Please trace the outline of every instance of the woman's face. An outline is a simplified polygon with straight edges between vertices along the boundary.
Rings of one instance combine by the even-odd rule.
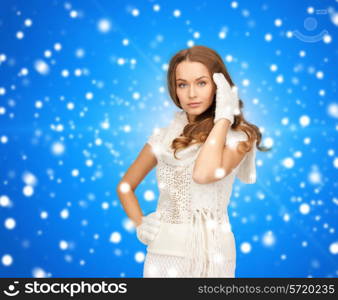
[[[188,116],[189,122],[193,121],[197,115],[199,115],[208,109],[212,103],[215,92],[216,86],[209,74],[208,70],[204,64],[196,62],[183,61],[177,65],[176,72],[176,93],[178,97],[182,109],[186,112]],[[195,107],[188,105],[194,102],[200,103]]]

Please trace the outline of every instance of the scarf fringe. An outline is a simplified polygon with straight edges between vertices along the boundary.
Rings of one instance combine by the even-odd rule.
[[[186,264],[184,267],[184,274],[188,277],[222,277],[226,276],[227,266],[228,263],[225,259],[224,236],[221,235],[229,228],[223,227],[219,224],[217,224],[213,215],[208,209],[197,209],[193,215],[189,233],[186,243],[187,255]]]

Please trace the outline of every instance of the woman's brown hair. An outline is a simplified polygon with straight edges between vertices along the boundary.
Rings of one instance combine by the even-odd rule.
[[[204,46],[193,46],[193,47],[186,49],[180,51],[172,57],[169,64],[167,76],[168,91],[172,99],[177,106],[182,109],[176,93],[176,69],[178,64],[184,61],[193,62],[199,62],[205,65],[208,69],[210,78],[212,78],[213,73],[223,73],[230,86],[235,86],[222,59],[216,51]],[[185,126],[182,134],[178,137],[174,139],[171,146],[174,151],[174,157],[176,158],[176,151],[197,143],[204,143],[208,136],[214,125],[213,119],[214,120],[216,104],[216,95],[215,93],[213,101],[209,108],[204,112],[196,117],[194,121]],[[261,151],[270,151],[271,149],[259,145],[261,141],[262,135],[257,126],[245,120],[242,110],[244,106],[243,101],[239,99],[240,114],[235,115],[234,122],[231,127],[233,130],[238,131],[242,130],[247,135],[248,139],[247,141],[242,141],[238,143],[238,150],[243,153],[251,150],[254,140],[257,139],[257,149]],[[216,86],[213,82],[215,91],[216,91]]]

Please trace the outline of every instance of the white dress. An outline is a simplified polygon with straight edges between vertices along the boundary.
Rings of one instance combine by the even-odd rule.
[[[236,259],[236,251],[235,240],[230,224],[227,210],[234,180],[236,175],[243,183],[254,183],[256,179],[256,168],[255,164],[256,148],[256,140],[253,147],[244,157],[238,166],[229,174],[222,179],[209,184],[199,184],[193,181],[192,174],[194,164],[202,144],[195,144],[175,152],[179,160],[175,159],[174,152],[170,147],[172,141],[182,133],[185,126],[188,122],[187,116],[184,111],[174,112],[174,117],[168,127],[156,129],[148,140],[157,159],[156,175],[160,194],[156,210],[160,215],[162,224],[159,232],[153,241],[148,244],[146,257],[144,263],[143,277],[235,277]],[[247,140],[247,136],[243,131],[237,132],[229,128],[226,140],[226,145],[232,145],[239,141]]]

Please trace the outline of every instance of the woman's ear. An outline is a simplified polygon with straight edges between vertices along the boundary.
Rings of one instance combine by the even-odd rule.
[[[212,80],[213,93],[216,94],[217,88],[217,86],[215,82],[213,81]]]
[[[213,90],[213,96],[215,100],[216,98],[216,93],[217,89],[216,84]]]

